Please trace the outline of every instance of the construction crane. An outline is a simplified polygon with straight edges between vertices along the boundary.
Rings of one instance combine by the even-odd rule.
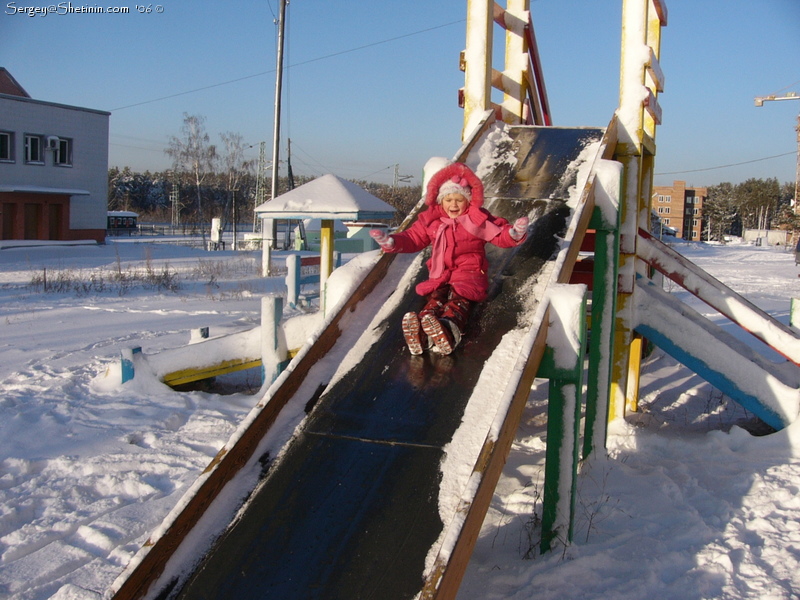
[[[797,121],[797,125],[795,129],[797,133],[797,158],[795,184],[794,197],[794,208],[795,214],[800,214],[800,114],[798,114]],[[800,100],[800,95],[795,92],[789,92],[782,96],[771,95],[762,97],[755,97],[755,107],[761,107],[767,101],[796,100]]]

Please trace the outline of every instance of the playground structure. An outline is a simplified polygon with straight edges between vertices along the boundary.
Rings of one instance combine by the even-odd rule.
[[[325,327],[302,349],[111,588],[113,598],[298,597],[454,598],[512,443],[534,378],[547,377],[550,385],[541,552],[571,541],[578,461],[604,448],[608,423],[637,409],[640,361],[646,336],[778,430],[798,417],[799,337],[647,234],[663,76],[659,67],[661,29],[667,22],[666,8],[661,0],[624,0],[620,105],[607,127],[560,128],[552,126],[527,1],[511,0],[504,9],[487,0],[468,1],[467,48],[463,55],[465,124],[461,147],[454,158],[473,166],[485,183],[487,209],[511,220],[526,213],[533,219],[528,241],[513,251],[489,251],[493,289],[476,317],[476,330],[453,357],[409,357],[395,322],[416,304],[412,285],[424,275],[421,258],[405,255],[382,255],[351,297],[326,319]],[[788,359],[782,364],[761,359],[660,289],[663,275],[679,283]],[[495,72],[491,60],[493,21],[507,30],[505,71]],[[583,275],[575,267],[581,251],[593,253],[588,284],[571,283]],[[490,98],[493,83],[501,86],[504,101],[496,106]],[[591,340],[584,335],[588,302],[591,306]],[[588,377],[583,398],[584,356],[588,344]],[[401,226],[411,224],[422,202]]]

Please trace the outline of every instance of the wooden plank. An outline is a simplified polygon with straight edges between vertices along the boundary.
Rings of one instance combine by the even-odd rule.
[[[260,358],[255,360],[241,359],[227,360],[212,366],[200,368],[190,368],[181,370],[165,375],[163,379],[164,383],[170,386],[181,385],[239,371],[261,366],[262,362]]]
[[[653,6],[657,14],[661,27],[667,26],[668,22],[668,12],[667,7],[664,0],[652,0]]]
[[[645,66],[656,87],[656,91],[660,92],[664,92],[664,75],[657,57],[652,47],[648,48],[650,56],[648,61]]]
[[[662,111],[657,99],[653,92],[648,89],[648,94],[643,103],[645,108],[657,125],[660,125],[662,121]]]

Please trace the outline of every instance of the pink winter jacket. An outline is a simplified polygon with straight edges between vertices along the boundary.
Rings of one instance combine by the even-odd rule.
[[[394,240],[393,248],[384,250],[392,253],[411,253],[420,251],[429,245],[433,245],[431,257],[426,263],[430,273],[429,278],[416,287],[417,294],[425,296],[444,285],[449,283],[456,293],[472,301],[482,301],[487,297],[488,283],[485,243],[490,243],[503,248],[510,248],[524,241],[525,237],[515,241],[510,235],[511,225],[503,218],[494,216],[483,208],[483,187],[481,181],[467,166],[460,163],[453,163],[436,173],[428,184],[426,196],[427,209],[421,212],[415,222],[405,231],[390,235]],[[437,201],[439,186],[455,175],[461,176],[469,182],[472,195],[467,212],[456,220],[448,218]]]

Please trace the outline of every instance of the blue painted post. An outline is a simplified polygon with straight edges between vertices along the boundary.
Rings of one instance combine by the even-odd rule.
[[[134,361],[134,355],[141,353],[141,346],[128,349],[121,349],[121,383],[123,384],[133,379],[135,374]]]
[[[283,370],[288,353],[285,346],[285,342],[280,334],[280,328],[279,324],[282,317],[283,307],[283,298],[276,296],[267,296],[262,298],[261,331],[262,384],[267,382],[272,383]]]

